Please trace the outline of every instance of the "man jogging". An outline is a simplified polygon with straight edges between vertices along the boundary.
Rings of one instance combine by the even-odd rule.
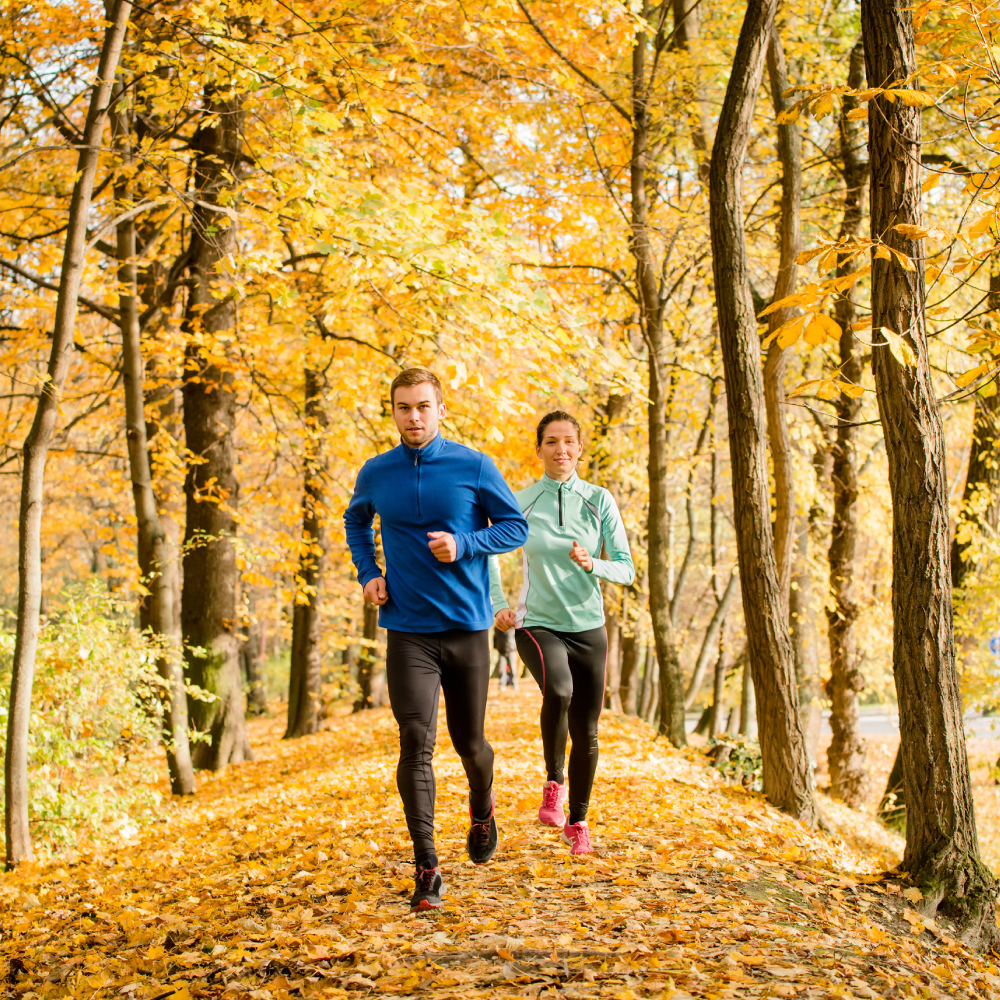
[[[493,622],[487,557],[519,548],[527,538],[528,526],[508,486],[489,457],[440,436],[438,423],[446,414],[440,382],[432,372],[413,367],[398,374],[390,387],[391,409],[402,439],[399,446],[364,463],[345,514],[346,535],[366,601],[380,606],[380,625],[387,629],[386,675],[392,710],[399,727],[400,743],[397,783],[415,853],[416,885],[411,911],[441,907],[443,888],[433,836],[435,791],[432,757],[436,737],[439,691],[444,692],[448,731],[468,777],[471,824],[466,846],[474,864],[490,861],[499,843],[492,789],[494,752],[483,735],[490,670],[489,627]],[[372,525],[375,514],[380,517],[386,572],[377,565]]]

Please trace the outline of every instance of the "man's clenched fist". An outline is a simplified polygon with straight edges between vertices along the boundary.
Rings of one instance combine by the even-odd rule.
[[[380,576],[370,580],[365,586],[363,590],[364,600],[377,606],[384,605],[388,600],[386,584],[384,577]]]
[[[427,532],[429,540],[429,547],[438,561],[445,563],[455,562],[457,555],[457,544],[453,536],[449,533],[441,531]]]

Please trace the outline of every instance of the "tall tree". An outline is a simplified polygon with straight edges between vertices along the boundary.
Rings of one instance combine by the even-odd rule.
[[[245,722],[245,703],[240,674],[237,626],[236,510],[238,497],[233,436],[236,408],[233,371],[228,356],[235,344],[236,300],[218,277],[235,246],[236,225],[232,210],[225,206],[242,162],[242,115],[240,95],[207,88],[202,120],[192,139],[196,201],[192,212],[189,257],[190,286],[185,321],[187,338],[183,394],[185,439],[192,458],[185,482],[186,514],[181,617],[189,680],[215,697],[211,700],[190,699],[192,725],[210,738],[195,745],[192,756],[196,767],[215,770],[251,757]]]
[[[865,778],[864,746],[860,734],[858,697],[864,683],[856,635],[858,608],[854,575],[858,532],[858,421],[861,409],[861,398],[843,393],[835,400],[836,425],[832,468],[833,510],[828,558],[831,601],[827,609],[830,675],[825,689],[831,702],[830,722],[833,733],[828,755],[832,794],[855,808],[862,803]],[[841,238],[859,237],[869,165],[862,123],[847,116],[859,103],[849,95],[844,98],[839,128],[840,166],[845,188]],[[841,371],[845,379],[860,385],[863,365],[853,327],[858,311],[850,288],[836,299],[835,316],[841,331],[839,343]],[[865,87],[864,45],[859,39],[850,53],[848,87],[859,90]],[[847,277],[858,268],[854,258],[847,257],[838,264],[838,277]]]
[[[629,142],[629,248],[635,263],[634,299],[638,308],[638,321],[647,350],[649,373],[647,417],[649,441],[647,470],[649,482],[648,535],[649,609],[660,676],[659,732],[676,746],[686,745],[683,702],[684,686],[675,633],[670,614],[672,592],[669,582],[669,525],[668,480],[669,431],[667,412],[672,386],[670,367],[670,341],[665,323],[666,309],[673,288],[690,271],[690,263],[675,271],[658,246],[659,234],[650,217],[651,192],[656,193],[656,181],[649,178],[655,132],[652,110],[656,106],[655,83],[667,37],[665,26],[671,6],[642,0],[633,40],[628,78],[629,99],[627,104],[611,96],[599,82],[554,43],[523,0],[516,0],[532,29],[561,62],[625,123]],[[679,24],[686,24],[689,41],[697,22],[690,9],[679,3],[672,8]]]
[[[784,408],[786,361],[785,346],[776,331],[793,316],[794,308],[786,306],[772,311],[768,317],[770,342],[764,368],[764,395],[768,437],[774,477],[774,546],[780,591],[787,606],[791,577],[791,568],[795,534],[796,506],[790,436]],[[777,120],[777,152],[781,170],[781,196],[779,220],[779,260],[772,301],[776,303],[794,293],[797,275],[797,256],[801,247],[801,196],[802,190],[801,137],[794,121],[782,121],[781,116],[791,101],[784,95],[789,88],[787,66],[780,35],[776,25],[771,25],[766,61],[773,106]]]
[[[137,553],[140,571],[148,593],[145,598],[148,626],[161,645],[157,668],[164,683],[163,702],[164,720],[163,733],[172,793],[189,795],[196,790],[188,737],[188,716],[182,664],[181,644],[174,604],[178,570],[177,554],[161,525],[156,497],[153,490],[146,430],[143,359],[137,281],[137,254],[136,225],[130,180],[133,169],[132,124],[120,85],[111,114],[113,132],[121,164],[115,184],[115,197],[121,219],[117,227],[120,326],[122,334],[127,447],[137,528]]]
[[[742,172],[752,117],[774,19],[776,0],[750,0],[738,41],[715,140],[710,175],[710,218],[716,298],[727,394],[735,524],[749,659],[756,693],[765,795],[772,803],[808,823],[816,823],[817,815],[804,737],[799,720],[797,692],[785,600],[780,587],[771,527],[761,355],[749,279],[744,227]]]
[[[873,372],[887,455],[893,519],[893,668],[898,701],[907,815],[905,853],[900,867],[922,892],[924,913],[942,912],[955,921],[965,942],[985,949],[1000,945],[996,916],[997,884],[980,857],[964,732],[953,636],[947,472],[944,435],[931,375],[925,326],[924,273],[920,262],[912,271],[872,254]],[[871,230],[893,250],[919,262],[924,258],[922,245],[893,227],[920,226],[921,112],[919,106],[878,97],[869,105],[870,199]],[[861,19],[868,82],[908,87],[916,72],[912,9],[904,0],[861,0]]]
[[[41,577],[41,524],[47,455],[72,357],[80,287],[85,265],[88,219],[114,81],[132,9],[130,0],[112,0],[107,12],[108,20],[101,48],[96,80],[92,89],[68,215],[49,362],[31,427],[24,444],[19,519],[18,606],[5,753],[5,831],[7,868],[32,857],[29,819],[28,754],[29,723],[42,594]]]
[[[326,386],[323,373],[307,366],[305,373],[305,433],[302,514],[303,521],[302,542],[293,615],[287,728],[285,739],[317,732],[321,695],[320,619],[320,595],[325,547],[325,521],[323,508],[323,483],[326,467],[323,449],[323,440],[328,424],[324,401]]]

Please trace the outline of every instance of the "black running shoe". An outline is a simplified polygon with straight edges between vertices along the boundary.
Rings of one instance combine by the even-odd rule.
[[[443,906],[443,897],[445,893],[445,887],[441,876],[439,867],[417,869],[415,891],[411,901],[411,912],[416,912],[440,908]]]
[[[499,837],[498,829],[495,817],[495,803],[491,794],[491,808],[489,818],[481,822],[473,817],[470,809],[471,825],[467,839],[467,848],[470,859],[476,864],[484,864],[490,861],[497,849]]]

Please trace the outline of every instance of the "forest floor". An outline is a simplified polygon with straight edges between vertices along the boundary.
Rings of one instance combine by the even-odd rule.
[[[389,711],[337,716],[331,731],[284,743],[278,718],[252,723],[257,760],[201,779],[196,799],[164,802],[161,818],[134,839],[92,855],[75,853],[28,865],[0,878],[0,984],[9,997],[176,1000],[218,996],[272,1000],[301,996],[451,998],[484,997],[734,998],[739,997],[999,997],[1000,973],[992,961],[964,950],[944,926],[920,916],[918,894],[899,880],[879,876],[898,859],[901,841],[865,814],[822,800],[837,834],[814,833],[772,809],[758,794],[725,785],[699,750],[670,750],[642,722],[605,715],[591,824],[598,854],[571,859],[556,830],[538,826],[535,815],[542,778],[537,724],[538,694],[523,684],[520,693],[491,697],[487,732],[497,752],[497,802],[502,841],[494,863],[475,868],[464,855],[467,812],[462,770],[441,726],[437,758],[439,845],[448,892],[443,912],[413,917],[407,910],[413,884],[410,851],[394,781],[396,731]]]

